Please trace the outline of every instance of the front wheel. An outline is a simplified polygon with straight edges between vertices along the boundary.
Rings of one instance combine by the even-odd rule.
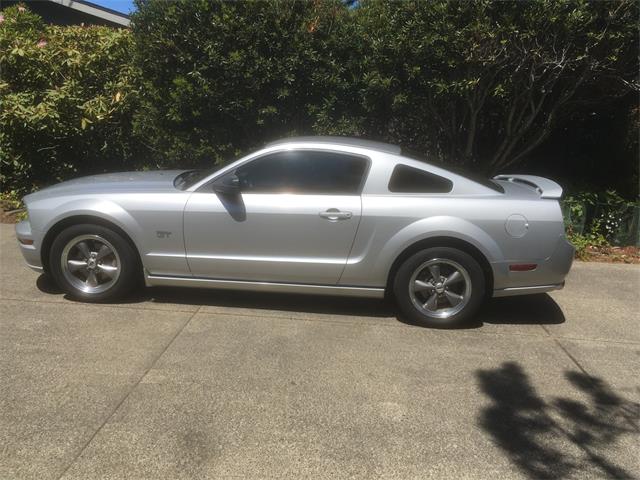
[[[438,328],[446,328],[458,326],[469,320],[479,308],[483,300],[485,292],[485,281],[483,272],[477,261],[467,253],[454,248],[442,247],[435,247],[420,251],[410,257],[400,266],[394,281],[394,293],[400,309],[411,321]]]
[[[54,240],[50,253],[50,267],[52,275],[58,285],[72,297],[86,302],[99,302],[117,299],[129,292],[134,287],[139,262],[133,248],[121,235],[103,226],[90,224],[80,224],[69,227],[61,232]]]

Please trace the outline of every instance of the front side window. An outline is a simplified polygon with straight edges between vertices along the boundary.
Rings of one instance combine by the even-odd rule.
[[[318,151],[304,151],[300,150],[275,153],[259,158],[237,168],[235,174],[239,180],[241,192],[250,193],[281,193],[314,194],[354,195],[359,194],[366,170],[368,160],[363,157],[339,153]]]
[[[452,189],[454,184],[450,180],[423,170],[403,165],[397,165],[394,169],[388,187],[389,191],[396,193],[449,193]]]

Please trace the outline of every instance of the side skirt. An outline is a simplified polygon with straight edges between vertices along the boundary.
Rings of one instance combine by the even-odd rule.
[[[385,288],[359,287],[327,285],[294,284],[290,283],[258,282],[231,280],[226,280],[195,278],[163,276],[157,276],[145,274],[145,282],[147,286],[166,286],[189,287],[219,289],[242,290],[288,293],[296,293],[376,298],[384,298]]]

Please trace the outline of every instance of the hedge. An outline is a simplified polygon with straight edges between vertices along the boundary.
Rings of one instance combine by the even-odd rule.
[[[210,166],[224,163],[277,137],[310,134],[354,135],[401,144],[432,160],[465,167],[487,175],[527,165],[528,173],[572,172],[563,181],[598,182],[597,170],[581,173],[581,158],[569,167],[547,163],[543,172],[536,152],[555,150],[553,142],[561,143],[571,127],[578,142],[612,142],[597,131],[582,132],[577,125],[605,108],[618,119],[616,128],[630,131],[622,147],[608,149],[619,158],[595,159],[596,164],[623,162],[623,174],[616,181],[637,196],[638,2],[627,0],[608,2],[533,0],[526,2],[457,1],[325,0],[249,0],[238,2],[219,0],[139,0],[131,31],[98,27],[48,27],[24,7],[5,8],[0,26],[0,181],[2,190],[28,191],[33,187],[84,173],[141,168]]]
[[[141,2],[133,20],[137,62],[144,84],[145,98],[135,124],[155,148],[154,157],[160,165],[173,165],[177,157],[186,166],[222,161],[271,139],[294,134],[342,134],[362,136],[404,145],[434,159],[469,167],[487,175],[516,166],[547,139],[570,111],[611,101],[637,88],[638,3],[632,1],[600,2],[533,0],[525,2],[361,0],[354,9],[337,0],[294,2],[286,0],[250,0],[239,2],[178,0]]]
[[[138,147],[132,133],[132,115],[137,106],[134,67],[130,61],[133,48],[133,39],[130,31],[96,26],[49,26],[22,5],[3,9],[0,27],[0,179],[2,191],[16,190],[22,192],[76,175],[103,170],[134,168]]]

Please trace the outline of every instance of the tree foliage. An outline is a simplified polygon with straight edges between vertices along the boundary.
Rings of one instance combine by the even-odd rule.
[[[529,164],[537,152],[549,151],[570,123],[595,126],[593,132],[573,132],[573,139],[598,138],[597,122],[583,120],[598,110],[619,118],[620,129],[630,128],[629,149],[617,149],[630,167],[623,170],[637,176],[638,3],[632,0],[610,2],[539,0],[522,1],[362,0],[353,3],[339,0],[249,0],[237,2],[222,0],[139,0],[131,32],[100,27],[48,27],[23,7],[5,8],[0,26],[0,179],[5,189],[50,182],[70,174],[141,167],[210,167],[281,136],[312,134],[353,135],[395,143],[422,153],[426,158],[467,167],[489,175]]]
[[[3,10],[0,25],[0,178],[3,191],[14,189],[28,190],[34,185],[52,183],[75,174],[131,167],[135,152],[135,142],[131,135],[131,116],[135,105],[134,68],[129,60],[132,43],[131,32],[103,27],[64,27],[44,25],[41,19],[23,6],[15,6]]]
[[[138,63],[145,81],[146,103],[137,123],[162,163],[177,158],[193,164],[222,159],[273,138],[294,133],[349,134],[384,140],[410,147],[430,157],[491,173],[516,165],[547,138],[567,111],[584,102],[597,103],[637,88],[638,5],[632,1],[605,2],[534,0],[528,2],[363,0],[353,9],[338,1],[291,2],[283,0],[233,2],[184,0],[172,2],[143,2],[134,20]]]
[[[134,15],[133,30],[136,40],[136,62],[142,73],[145,100],[136,120],[137,130],[156,154],[157,162],[162,165],[171,164],[179,158],[182,165],[194,165],[227,159],[238,152],[278,136],[309,131],[311,127],[309,112],[333,95],[331,70],[340,70],[337,58],[344,49],[335,26],[340,26],[339,17],[347,14],[346,8],[338,1],[294,2],[283,0],[232,2],[185,0],[173,2],[147,2],[139,4],[139,12]]]
[[[637,87],[638,4],[634,2],[602,2],[542,0],[522,2],[466,1],[402,2],[369,0],[363,2],[355,14],[359,28],[362,88],[360,94],[365,111],[363,130],[388,139],[408,143],[441,159],[494,173],[518,163],[549,136],[562,115],[579,103],[606,101],[607,96],[622,95]]]

